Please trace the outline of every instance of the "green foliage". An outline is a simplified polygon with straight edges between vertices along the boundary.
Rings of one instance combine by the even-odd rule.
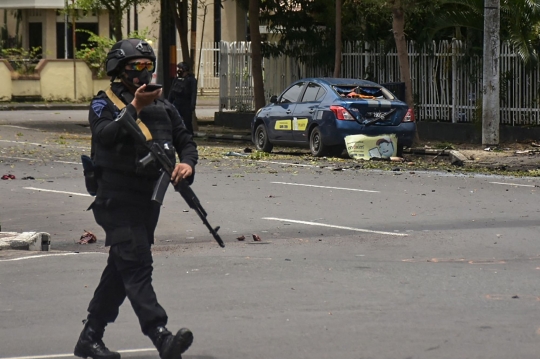
[[[34,47],[28,50],[21,48],[9,48],[0,50],[0,58],[7,59],[17,72],[22,75],[26,75],[33,74],[38,63],[41,57],[41,47]]]
[[[116,41],[107,37],[101,37],[87,30],[78,29],[77,32],[83,32],[89,34],[88,44],[82,44],[82,49],[76,52],[76,58],[84,60],[91,70],[93,74],[99,78],[103,78],[106,77],[106,70],[104,66],[108,51],[109,51]]]
[[[122,23],[123,17],[127,10],[135,4],[140,7],[155,1],[156,0],[76,0],[76,8],[85,11],[89,11],[98,12],[104,9],[108,11],[110,15],[113,32],[117,38],[123,38],[122,29]],[[72,6],[69,2],[66,11],[72,10]]]
[[[267,57],[285,54],[296,58],[301,62],[311,66],[332,69],[334,61],[335,39],[335,0],[299,0],[292,2],[282,2],[278,0],[262,0],[261,5],[260,19],[262,24],[266,24],[271,32],[280,35],[277,44],[267,42],[263,46],[263,55]],[[389,45],[388,50],[393,47],[394,41],[392,29],[392,23],[391,0],[344,0],[342,11],[342,38],[344,42],[364,41],[374,44],[383,41]],[[406,25],[405,30],[408,40],[413,40],[418,43],[424,43],[431,40],[429,26],[434,20],[435,15],[440,9],[441,0],[403,0],[403,6],[406,13]],[[238,0],[242,5],[247,7],[247,0]]]
[[[105,62],[107,55],[111,48],[117,41],[113,38],[103,37],[93,33],[93,32],[87,30],[79,29],[78,32],[83,32],[89,34],[88,44],[82,44],[82,49],[76,52],[76,58],[84,60],[91,70],[94,75],[99,78],[105,78],[106,76]],[[131,32],[127,37],[132,38],[147,39],[148,29],[143,29],[145,30]]]
[[[258,160],[265,159],[269,158],[271,154],[261,151],[255,151],[250,155],[250,159],[254,160]]]
[[[500,0],[500,36],[501,40],[510,42],[515,47],[516,51],[526,64],[532,66],[538,64],[540,48],[540,0]],[[464,37],[473,46],[482,48],[483,40],[483,30],[484,0],[443,0],[441,6],[441,12],[435,17],[437,25],[432,28],[434,34],[454,28],[456,37]]]

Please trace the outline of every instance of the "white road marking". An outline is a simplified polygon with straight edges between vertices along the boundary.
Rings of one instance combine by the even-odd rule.
[[[68,253],[56,253],[52,254],[36,255],[24,257],[0,260],[0,262],[17,261],[31,259],[41,258],[45,257],[64,256],[74,255],[95,254],[106,254],[108,253],[92,252],[84,252],[80,253],[70,252]]]
[[[319,226],[332,228],[349,230],[353,231],[369,233],[383,234],[387,235],[398,236],[408,236],[407,234],[401,233],[390,232],[370,230],[366,229],[357,228],[327,224],[313,222],[288,219],[269,217],[263,217],[262,219],[278,221],[295,223],[315,226]]]
[[[0,140],[0,142],[14,143],[19,144],[24,144],[33,145],[37,146],[48,147],[48,145],[44,145],[44,144],[21,141],[5,140]]]
[[[272,161],[260,160],[255,160],[255,162],[267,163],[274,164],[285,165],[289,166],[308,167],[318,168],[319,166],[312,165],[302,164],[289,163]]]
[[[24,189],[33,190],[39,191],[56,193],[67,194],[72,195],[81,196],[92,197],[88,194],[82,193],[69,192],[65,191],[61,191],[45,189],[30,187],[23,187]]]
[[[28,158],[13,157],[3,156],[0,153],[0,158],[13,159],[17,160],[32,161],[41,161],[45,162],[46,161],[42,159]],[[53,160],[48,162],[52,162],[59,163],[71,164],[82,165],[82,163],[78,162],[65,161]]]
[[[297,186],[302,186],[319,188],[334,189],[342,190],[355,191],[363,192],[380,193],[380,191],[366,190],[361,189],[345,188],[339,187],[325,186],[306,184],[291,183],[283,182],[270,182],[276,184],[281,184]]]
[[[13,125],[0,125],[0,126],[16,128],[28,130],[33,130],[40,131],[44,132],[44,131],[37,129],[29,128],[21,126]]]
[[[63,161],[56,160],[52,162],[60,163],[71,164],[81,165],[83,164],[79,162]]]
[[[27,356],[14,357],[4,358],[0,358],[1,359],[48,359],[63,358],[68,357],[72,358],[75,357],[74,354],[54,354],[53,355],[49,355]],[[143,352],[156,351],[156,349],[154,348],[145,348],[141,349],[134,349],[122,350],[118,350],[119,353],[134,353]]]
[[[496,184],[512,186],[527,187],[537,187],[536,185],[532,185],[518,184],[511,183],[497,182],[489,182],[492,184]]]

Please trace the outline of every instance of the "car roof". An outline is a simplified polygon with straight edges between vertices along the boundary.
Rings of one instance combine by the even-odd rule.
[[[309,81],[313,82],[324,83],[331,86],[370,86],[381,87],[382,85],[376,83],[371,81],[359,79],[345,78],[338,78],[322,77],[317,78],[304,78],[298,81]]]

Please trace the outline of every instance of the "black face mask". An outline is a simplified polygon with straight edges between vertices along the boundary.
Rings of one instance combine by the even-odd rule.
[[[141,71],[133,70],[125,70],[124,75],[123,77],[125,81],[131,85],[132,85],[137,88],[143,85],[143,84],[147,84],[146,85],[150,83],[152,79],[152,73],[150,73],[145,67],[145,69]]]

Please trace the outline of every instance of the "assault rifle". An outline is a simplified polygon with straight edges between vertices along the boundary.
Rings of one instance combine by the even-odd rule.
[[[124,108],[120,113],[116,119],[138,144],[143,145],[150,153],[139,161],[143,167],[153,162],[158,162],[162,169],[160,177],[157,183],[152,196],[152,200],[162,204],[168,186],[171,181],[171,177],[174,169],[174,165],[167,156],[163,149],[159,144],[154,142],[150,145],[146,142],[152,139],[150,133],[144,124],[139,120],[135,121],[131,115]],[[207,215],[199,200],[189,185],[186,180],[182,179],[178,184],[174,186],[175,191],[179,192],[189,206],[195,211],[221,248],[226,246],[217,232],[220,227],[213,228],[206,219]]]

